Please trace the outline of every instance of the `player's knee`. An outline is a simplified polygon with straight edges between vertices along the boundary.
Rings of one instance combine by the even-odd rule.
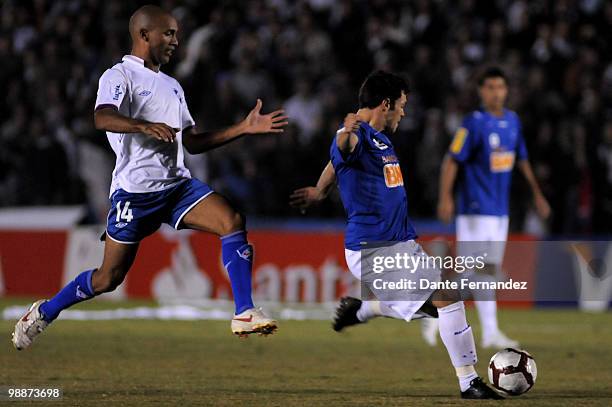
[[[221,236],[229,234],[238,231],[244,230],[245,226],[245,219],[243,215],[238,212],[234,212],[225,218],[222,222],[220,234]]]
[[[443,308],[456,302],[458,301],[450,300],[433,300],[432,303],[436,308]]]
[[[94,274],[92,278],[92,285],[95,293],[98,294],[114,291],[123,281],[126,273],[123,267],[108,268],[110,269],[102,268],[98,269]]]
[[[431,303],[437,308],[442,308],[457,302],[461,300],[460,293],[456,290],[450,289],[445,290],[436,290],[432,295],[431,299]]]

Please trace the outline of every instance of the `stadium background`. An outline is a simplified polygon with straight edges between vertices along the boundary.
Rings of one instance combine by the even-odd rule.
[[[232,199],[247,216],[282,218],[300,216],[287,205],[289,193],[297,187],[314,183],[327,158],[331,137],[345,113],[356,110],[357,88],[367,73],[379,68],[407,74],[413,86],[406,117],[394,139],[402,161],[413,218],[434,218],[440,162],[462,115],[478,106],[474,81],[480,69],[491,64],[502,66],[509,76],[510,90],[509,107],[519,112],[534,169],[554,212],[545,229],[554,234],[610,233],[612,218],[612,32],[612,2],[596,0],[566,1],[404,1],[259,0],[253,1],[161,1],[178,18],[181,30],[179,53],[164,71],[180,79],[199,129],[220,128],[242,117],[260,96],[266,110],[285,106],[293,124],[285,135],[245,139],[190,161],[192,172]],[[0,206],[57,205],[88,205],[83,223],[104,223],[108,205],[108,186],[115,159],[103,133],[93,129],[92,113],[99,75],[129,52],[128,17],[143,1],[94,0],[20,1],[5,0],[1,5],[0,58],[0,85],[6,96],[0,101],[1,145]],[[517,176],[512,197],[512,231],[529,229],[530,198],[521,176]],[[310,215],[341,219],[342,209],[336,197]]]

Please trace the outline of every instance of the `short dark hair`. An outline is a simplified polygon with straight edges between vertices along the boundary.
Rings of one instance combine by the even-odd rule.
[[[397,75],[383,71],[377,71],[370,74],[361,85],[359,93],[359,108],[374,108],[380,105],[386,99],[391,100],[391,109],[394,110],[394,102],[401,97],[402,90],[407,95],[410,90],[408,82],[403,78]]]
[[[478,86],[482,86],[487,79],[496,78],[502,78],[507,84],[507,78],[504,72],[501,68],[497,67],[488,67],[480,76],[478,82]]]

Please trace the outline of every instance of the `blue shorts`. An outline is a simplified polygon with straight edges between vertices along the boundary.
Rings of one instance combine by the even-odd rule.
[[[111,209],[108,216],[107,223],[106,235],[113,240],[120,243],[131,244],[137,243],[157,230],[164,222],[178,229],[182,228],[181,222],[183,218],[195,205],[214,192],[208,185],[196,179],[187,179],[177,185],[162,191],[147,193],[129,193],[120,188],[111,195]]]

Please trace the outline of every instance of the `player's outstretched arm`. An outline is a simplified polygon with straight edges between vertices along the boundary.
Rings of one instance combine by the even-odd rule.
[[[176,136],[177,130],[163,123],[152,123],[127,117],[120,114],[115,107],[103,107],[95,111],[94,116],[95,129],[116,133],[142,133],[165,142],[173,142]]]
[[[192,154],[202,153],[221,146],[230,142],[244,135],[251,134],[280,133],[284,131],[283,127],[287,125],[287,116],[283,115],[284,111],[280,109],[267,114],[261,114],[262,102],[259,98],[255,106],[249,113],[245,119],[234,125],[224,129],[220,130],[197,133],[194,127],[183,130],[183,143],[188,151]]]
[[[343,128],[337,131],[336,138],[336,143],[340,151],[344,154],[349,154],[353,152],[358,143],[359,139],[355,133],[359,128],[362,121],[364,121],[362,117],[355,113],[349,113],[345,118]]]
[[[443,161],[439,186],[439,198],[437,210],[439,219],[446,223],[450,222],[454,213],[454,209],[453,188],[457,173],[458,168],[458,164],[451,156],[447,154]]]
[[[311,186],[298,189],[294,191],[290,196],[290,206],[301,209],[303,210],[319,203],[325,199],[329,194],[336,180],[335,173],[331,160],[323,170],[317,183],[314,187]]]
[[[524,159],[519,161],[518,166],[520,170],[526,179],[532,191],[534,200],[534,204],[536,208],[537,213],[542,219],[546,219],[549,217],[551,210],[549,205],[541,190],[528,160]]]

